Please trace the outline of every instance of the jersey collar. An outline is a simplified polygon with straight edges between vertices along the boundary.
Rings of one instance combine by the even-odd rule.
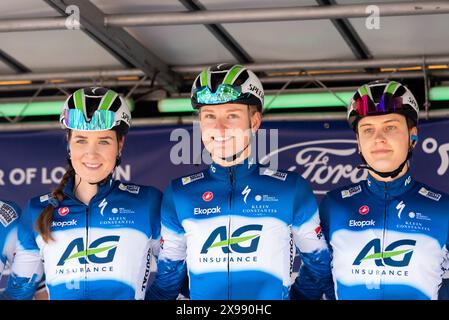
[[[212,177],[222,180],[229,180],[231,173],[234,180],[239,179],[244,177],[250,174],[259,167],[253,158],[248,158],[238,164],[228,167],[223,167],[216,163],[212,163],[209,168],[209,172]]]
[[[388,182],[379,181],[369,174],[366,182],[368,189],[372,191],[373,193],[382,197],[390,198],[398,196],[403,194],[410,190],[414,186],[414,182],[408,170],[403,176],[392,181]]]
[[[96,195],[94,196],[90,202],[92,203],[96,201],[96,199],[101,199],[105,197],[112,190],[116,183],[120,182],[112,179],[113,178],[109,178],[103,183],[98,185],[98,191]],[[74,187],[74,176],[67,181],[67,182],[63,190],[63,193],[67,196],[77,201],[79,201],[76,197],[73,191]]]

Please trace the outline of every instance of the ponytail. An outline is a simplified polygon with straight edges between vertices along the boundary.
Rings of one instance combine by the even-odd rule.
[[[48,205],[41,211],[36,220],[36,224],[35,226],[38,233],[42,236],[43,240],[47,243],[51,240],[52,241],[54,240],[51,234],[51,228],[53,220],[53,215],[54,209],[58,206],[57,203],[61,203],[64,198],[63,190],[66,184],[70,178],[74,177],[75,173],[73,168],[70,164],[68,168],[63,176],[58,186],[52,191],[52,196],[56,201]]]

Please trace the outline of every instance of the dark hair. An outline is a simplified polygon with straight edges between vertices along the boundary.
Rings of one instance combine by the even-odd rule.
[[[53,221],[53,216],[56,203],[60,203],[64,200],[64,195],[63,190],[68,181],[75,176],[75,171],[69,159],[69,164],[66,171],[57,187],[52,191],[51,196],[58,202],[48,204],[40,213],[37,217],[35,224],[36,230],[42,237],[45,242],[54,241],[54,240],[51,234],[51,228]],[[119,142],[125,136],[122,132],[115,130],[116,132],[117,141]],[[72,132],[71,130],[67,130],[67,144],[71,137]]]

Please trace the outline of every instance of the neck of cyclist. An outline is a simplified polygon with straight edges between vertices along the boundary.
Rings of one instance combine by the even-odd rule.
[[[88,205],[91,199],[97,194],[98,190],[98,184],[94,184],[87,182],[89,181],[83,180],[77,173],[75,176],[74,187],[73,192],[76,198],[85,204]]]
[[[251,154],[251,142],[249,142],[244,148],[244,149],[238,152],[234,155],[226,158],[224,158],[217,156],[212,156],[212,160],[217,164],[223,167],[230,167],[238,164],[246,160]]]
[[[393,178],[389,177],[383,177],[377,174],[371,170],[368,170],[369,173],[375,180],[383,182],[390,182],[398,179],[405,175],[407,171],[409,168],[409,163],[407,162],[404,166],[401,171],[397,176]]]

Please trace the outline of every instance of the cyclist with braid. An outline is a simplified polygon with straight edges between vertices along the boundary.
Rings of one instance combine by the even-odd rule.
[[[125,100],[115,92],[101,87],[78,89],[66,100],[60,119],[62,126],[66,129],[68,169],[60,183],[52,193],[32,198],[25,207],[19,223],[18,234],[18,247],[7,291],[10,299],[30,299],[42,277],[42,264],[45,271],[45,280],[50,299],[143,299],[149,279],[151,255],[158,253],[160,237],[160,210],[161,192],[155,188],[122,183],[111,176],[120,161],[121,153],[130,124],[131,116]]]

